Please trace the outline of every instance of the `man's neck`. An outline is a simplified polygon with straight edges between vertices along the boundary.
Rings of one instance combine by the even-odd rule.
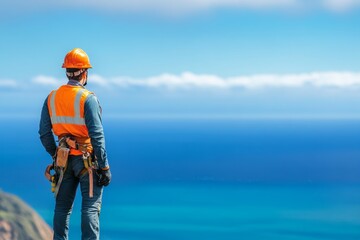
[[[70,79],[67,84],[68,85],[75,86],[79,86],[84,87],[82,83],[82,81],[70,80],[72,79]]]

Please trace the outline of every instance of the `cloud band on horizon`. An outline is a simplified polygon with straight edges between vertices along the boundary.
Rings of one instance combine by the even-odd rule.
[[[0,88],[16,88],[18,85],[17,81],[10,79],[0,79]]]
[[[105,0],[101,1],[91,0],[80,0],[72,1],[68,0],[58,1],[35,0],[30,2],[25,2],[18,0],[15,0],[0,4],[2,5],[1,9],[14,12],[38,11],[40,9],[48,10],[66,8],[79,9],[88,8],[98,10],[112,12],[128,12],[133,13],[142,12],[159,13],[165,15],[182,14],[205,11],[221,8],[232,8],[245,9],[262,10],[266,9],[295,10],[322,9],[338,12],[351,10],[360,7],[360,0],[316,0],[312,1],[300,0],[187,0],[177,1],[155,0],[135,0],[131,1],[121,0]]]
[[[89,74],[89,82],[101,88],[118,88],[122,89],[133,88],[147,88],[152,89],[157,88],[170,89],[174,90],[179,89],[234,89],[238,88],[243,89],[276,88],[297,88],[309,86],[319,88],[325,87],[340,88],[352,88],[360,86],[360,73],[356,72],[318,72],[295,74],[269,74],[236,76],[225,78],[216,75],[202,74],[196,74],[189,72],[185,72],[179,75],[169,74],[165,73],[160,75],[143,78],[119,77],[112,77],[108,78],[95,74]],[[39,75],[33,78],[32,83],[36,85],[51,86],[58,86],[65,82],[65,80],[59,80],[50,76]]]

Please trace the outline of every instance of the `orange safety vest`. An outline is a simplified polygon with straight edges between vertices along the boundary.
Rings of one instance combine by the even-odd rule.
[[[49,94],[47,103],[51,120],[53,132],[59,138],[66,135],[71,135],[79,144],[83,144],[87,146],[88,152],[92,152],[92,148],[88,130],[85,123],[84,112],[84,107],[86,99],[92,93],[80,86],[64,85],[57,89],[53,91]],[[70,151],[70,155],[82,155],[83,153],[79,150],[71,148]]]

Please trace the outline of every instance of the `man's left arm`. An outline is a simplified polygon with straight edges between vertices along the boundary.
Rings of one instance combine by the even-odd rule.
[[[108,169],[109,167],[105,146],[105,140],[101,116],[101,108],[98,100],[96,96],[91,93],[87,98],[85,102],[84,112],[85,118],[85,122],[88,129],[89,135],[95,156],[98,162],[100,168],[104,170]]]

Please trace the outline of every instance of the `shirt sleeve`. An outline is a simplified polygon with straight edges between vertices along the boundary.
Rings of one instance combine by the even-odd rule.
[[[100,168],[107,168],[109,167],[105,145],[105,140],[101,116],[101,109],[100,104],[96,96],[91,93],[87,98],[85,102],[84,110],[85,122],[88,129],[89,135],[94,152],[94,154],[98,162]]]
[[[54,137],[52,130],[52,126],[48,108],[47,104],[48,98],[46,98],[42,109],[40,122],[39,127],[39,131],[38,131],[40,138],[42,144],[47,152],[52,156],[54,156],[56,152],[56,145]]]

